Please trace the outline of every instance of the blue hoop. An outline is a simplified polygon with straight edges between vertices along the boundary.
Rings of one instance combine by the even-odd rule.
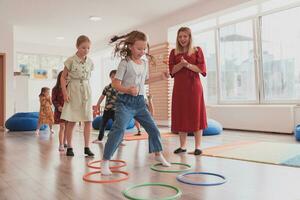
[[[176,179],[180,182],[187,184],[201,186],[214,186],[223,184],[227,181],[225,177],[221,175],[215,173],[203,172],[186,172],[188,173],[184,173],[177,176]],[[196,182],[190,181],[185,179],[184,177],[188,175],[192,175],[190,174],[197,174],[208,175],[218,177],[222,179],[223,180],[219,182],[207,183]]]

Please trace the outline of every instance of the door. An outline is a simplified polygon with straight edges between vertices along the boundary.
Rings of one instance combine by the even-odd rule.
[[[5,54],[0,53],[0,129],[4,127],[5,113],[5,83],[6,79],[5,72]]]

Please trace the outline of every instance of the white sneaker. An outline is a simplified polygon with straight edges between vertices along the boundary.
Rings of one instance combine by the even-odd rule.
[[[59,150],[60,152],[65,150],[64,147],[64,145],[59,145]]]
[[[96,140],[92,141],[92,143],[97,144],[101,144],[103,142],[97,139]]]
[[[120,145],[121,146],[126,146],[126,143],[125,142],[121,142]]]

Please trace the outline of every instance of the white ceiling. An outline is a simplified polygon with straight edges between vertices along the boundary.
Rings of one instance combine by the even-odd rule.
[[[111,36],[146,23],[168,15],[178,10],[193,5],[201,0],[110,0],[0,0],[0,20],[4,21],[15,26],[15,41],[20,42],[33,43],[69,47],[73,47],[77,36],[81,34],[85,34],[89,36],[93,42],[108,40]],[[98,16],[103,19],[97,23],[89,20],[89,16]],[[65,40],[57,40],[56,36],[64,36]]]

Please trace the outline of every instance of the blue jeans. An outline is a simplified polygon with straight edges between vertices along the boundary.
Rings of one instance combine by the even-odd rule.
[[[119,94],[116,103],[115,120],[110,131],[108,135],[108,139],[105,145],[104,153],[103,158],[105,160],[110,160],[116,150],[123,139],[124,133],[128,124],[132,118],[135,118],[141,125],[145,129],[149,136],[149,153],[158,152],[162,151],[162,147],[161,142],[160,133],[151,115],[146,106],[145,101],[143,95],[133,96],[125,94]]]

